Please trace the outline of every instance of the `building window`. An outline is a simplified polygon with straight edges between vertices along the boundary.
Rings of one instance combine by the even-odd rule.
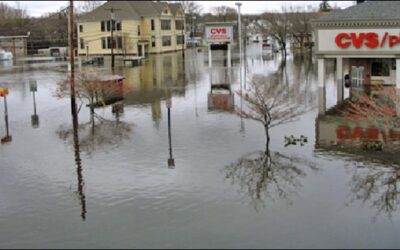
[[[176,30],[183,30],[184,28],[184,24],[183,20],[176,20],[175,23]]]
[[[120,21],[116,21],[114,20],[113,22],[110,20],[106,21],[102,21],[101,24],[101,31],[103,32],[107,31],[111,31],[111,26],[113,27],[113,31],[117,30],[118,31],[122,30],[122,22]]]
[[[83,25],[79,25],[79,32],[82,33],[83,31]]]
[[[151,43],[153,48],[156,47],[156,41],[154,36],[152,36],[151,39]]]
[[[161,20],[161,29],[164,30],[171,30],[171,20]]]
[[[371,69],[371,76],[390,76],[390,61],[388,60],[376,60],[372,62]]]
[[[140,26],[141,25],[137,26],[138,37],[139,36],[141,35]]]
[[[122,37],[118,36],[117,39],[117,48],[122,49],[123,48]]]
[[[106,49],[107,48],[107,44],[106,40],[107,42],[106,38],[103,37],[102,40],[102,49]]]
[[[171,36],[163,36],[162,39],[162,46],[166,47],[167,46],[171,46]]]
[[[177,35],[176,38],[176,43],[179,45],[184,44],[184,36],[182,35]]]
[[[121,49],[123,48],[122,37],[118,36],[113,38],[114,42],[113,45],[114,49]],[[103,36],[102,41],[102,48],[105,49],[111,49],[112,45],[111,41],[111,37],[110,36],[105,38]]]
[[[117,31],[121,31],[122,29],[122,22],[121,21],[117,21],[116,24],[116,29]]]
[[[155,23],[154,19],[151,19],[151,30],[154,31],[155,29]]]
[[[84,43],[84,39],[82,38],[80,38],[80,48],[83,49],[85,48]]]

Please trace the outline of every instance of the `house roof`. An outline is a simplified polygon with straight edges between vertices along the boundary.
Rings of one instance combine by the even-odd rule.
[[[169,4],[165,2],[152,2],[152,3],[154,7],[158,12],[159,15],[161,15],[164,9],[169,7]]]
[[[379,1],[375,0],[373,1],[367,1],[363,3],[352,6],[343,10],[337,10],[330,13],[321,17],[314,21],[345,21],[368,20],[387,20],[400,19],[400,1]]]
[[[112,9],[110,8],[119,9],[115,12],[117,19],[134,20],[139,20],[143,17],[156,17],[160,16],[165,8],[169,8],[174,16],[175,16],[178,10],[182,5],[178,3],[173,3],[148,1],[108,1],[108,2],[99,7],[92,11],[78,18],[80,22],[89,21],[93,21],[106,20],[110,19],[110,11],[105,9]]]
[[[144,17],[148,17],[159,16],[158,10],[155,7],[153,2],[151,1],[128,1],[132,8],[135,9],[140,16]]]
[[[175,16],[177,13],[180,8],[181,10],[182,5],[179,3],[173,3],[169,4],[170,9],[173,15]]]
[[[119,19],[130,20],[140,20],[140,16],[136,10],[132,8],[129,1],[109,1],[92,11],[78,18],[79,22],[86,21],[90,21],[109,20],[110,18],[110,9],[112,8],[116,10],[115,12],[115,16]]]

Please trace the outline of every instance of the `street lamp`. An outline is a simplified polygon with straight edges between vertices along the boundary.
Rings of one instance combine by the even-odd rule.
[[[241,36],[241,13],[240,9],[242,4],[239,2],[235,3],[235,4],[238,8],[238,39],[239,51],[240,67],[239,65],[240,71],[240,85],[242,88],[242,53]]]
[[[195,27],[196,16],[193,16],[192,19],[192,23],[191,27],[192,25],[191,30],[192,30],[191,37],[191,42],[194,43],[194,42],[193,40],[195,35],[196,29],[195,30],[196,25]]]

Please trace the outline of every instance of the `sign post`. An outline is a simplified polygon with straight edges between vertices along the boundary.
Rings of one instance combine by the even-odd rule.
[[[12,137],[9,134],[9,130],[8,115],[7,98],[7,94],[8,96],[9,92],[8,88],[0,88],[0,97],[3,97],[4,99],[4,113],[6,132],[6,136],[0,140],[2,144],[8,143],[12,141]]]
[[[31,117],[31,124],[33,128],[38,128],[39,126],[39,116],[37,114],[36,101],[35,92],[37,92],[37,81],[35,80],[31,80],[29,81],[30,85],[30,90],[32,93],[33,97],[33,101],[34,113]]]
[[[224,22],[220,23],[206,23],[205,26],[205,34],[206,42],[208,43],[209,55],[209,68],[213,67],[212,66],[212,45],[221,44],[227,44],[228,55],[227,62],[228,67],[231,67],[231,44],[233,41],[233,24],[231,23],[227,23]]]
[[[166,102],[166,106],[168,111],[168,130],[169,148],[169,158],[167,162],[168,164],[168,168],[172,169],[175,168],[175,161],[173,157],[172,150],[172,144],[171,127],[171,113],[170,111],[172,107],[172,102],[171,98],[168,98]]]

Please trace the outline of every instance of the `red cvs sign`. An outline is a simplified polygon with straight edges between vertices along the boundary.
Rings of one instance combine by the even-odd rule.
[[[207,41],[212,42],[226,42],[231,41],[231,39],[232,27],[224,26],[218,26],[216,27],[210,27],[206,29],[207,39]]]
[[[227,34],[227,32],[226,28],[213,28],[210,30],[211,34],[215,35],[218,34]]]
[[[396,45],[400,44],[400,35],[389,35],[387,31],[381,38],[376,32],[362,32],[358,33],[339,33],[335,38],[335,42],[337,46],[344,49],[353,46],[356,48],[360,48],[363,46],[373,49],[380,47],[383,47],[386,43],[391,48]]]

